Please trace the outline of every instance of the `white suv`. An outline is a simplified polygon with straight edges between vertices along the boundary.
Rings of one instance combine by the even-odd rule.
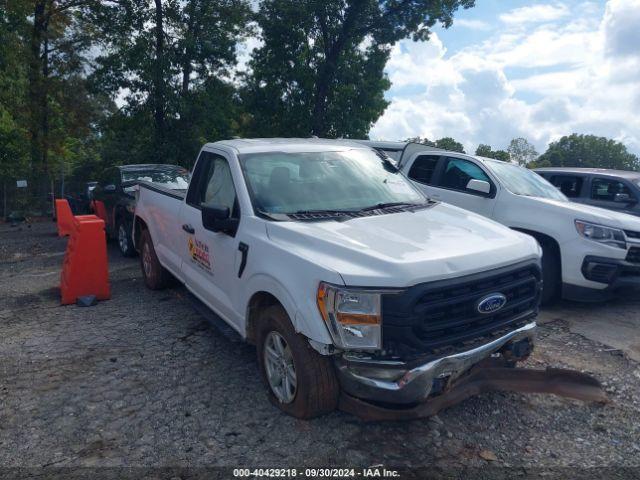
[[[549,302],[561,294],[564,298],[581,301],[602,301],[622,289],[640,287],[640,218],[599,208],[570,202],[559,190],[531,170],[501,161],[441,150],[416,143],[359,141],[384,152],[392,158],[403,172],[430,197],[488,217],[514,229],[534,236],[542,246],[544,279],[543,302]]]

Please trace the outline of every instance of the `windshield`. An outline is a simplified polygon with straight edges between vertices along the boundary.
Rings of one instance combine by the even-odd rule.
[[[189,174],[187,170],[183,168],[177,168],[173,169],[138,170],[122,171],[122,181],[127,182],[144,181],[154,183],[169,189],[176,190],[187,190],[189,182]],[[136,188],[135,186],[129,186],[124,189],[129,190]]]
[[[538,174],[530,170],[506,162],[490,160],[485,160],[487,165],[505,187],[514,194],[518,195],[545,198],[568,201],[565,195],[563,194],[550,183]]]
[[[240,159],[255,209],[263,213],[286,214],[317,211],[355,211],[382,204],[397,203],[424,204],[427,199],[384,157],[372,150],[364,149],[352,149],[343,151],[329,152],[290,153],[274,152],[242,155]]]

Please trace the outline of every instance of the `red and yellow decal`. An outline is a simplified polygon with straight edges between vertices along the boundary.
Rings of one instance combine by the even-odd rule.
[[[189,254],[193,262],[203,269],[210,273],[212,269],[211,264],[210,254],[208,245],[194,237],[190,236],[188,240],[188,244]]]

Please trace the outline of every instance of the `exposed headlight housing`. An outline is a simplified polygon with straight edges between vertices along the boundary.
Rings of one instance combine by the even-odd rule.
[[[579,234],[585,238],[614,247],[625,249],[627,248],[626,241],[626,236],[623,230],[618,229],[595,224],[578,220],[574,223]]]
[[[327,325],[335,345],[339,348],[353,350],[379,350],[382,346],[382,330],[381,293],[371,291],[345,288],[322,282],[318,285],[317,298],[317,305],[322,316]]]

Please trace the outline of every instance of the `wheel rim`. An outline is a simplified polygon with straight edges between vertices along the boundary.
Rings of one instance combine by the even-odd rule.
[[[291,350],[285,339],[279,333],[272,331],[266,336],[264,344],[264,361],[268,383],[272,391],[278,400],[282,403],[290,403],[294,400],[297,389],[297,378]]]
[[[150,277],[151,275],[151,268],[152,270],[151,261],[150,247],[149,249],[148,243],[145,242],[143,246],[142,262],[144,271],[146,277]]]
[[[121,224],[118,229],[118,240],[120,248],[123,253],[126,253],[128,250],[128,243],[127,234],[125,228],[123,224]]]

